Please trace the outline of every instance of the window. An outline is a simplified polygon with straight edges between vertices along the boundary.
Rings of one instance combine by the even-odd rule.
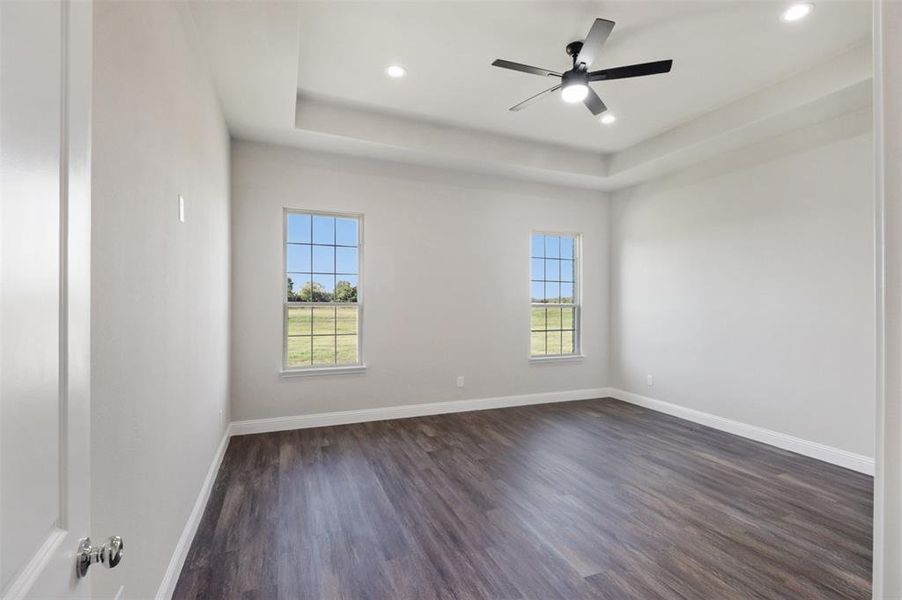
[[[293,211],[285,211],[285,267],[286,283],[284,299],[284,350],[283,369],[290,370],[361,365],[361,335],[360,328],[362,305],[360,282],[361,220],[359,216]]]
[[[579,260],[579,236],[575,234],[533,233],[531,239],[531,357],[554,357],[579,355],[579,292],[578,288]]]

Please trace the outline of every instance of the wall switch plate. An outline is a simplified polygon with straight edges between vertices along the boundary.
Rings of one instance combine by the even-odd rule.
[[[463,388],[465,383],[464,376],[458,376],[456,380],[456,384],[458,388]]]
[[[649,374],[649,375],[646,376],[646,381],[648,386],[653,386],[654,384],[654,376]]]
[[[185,222],[185,201],[182,195],[178,195],[178,217],[180,222],[183,223]]]

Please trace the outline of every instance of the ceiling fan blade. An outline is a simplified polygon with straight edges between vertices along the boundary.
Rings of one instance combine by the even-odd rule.
[[[588,93],[584,100],[584,103],[589,110],[596,116],[606,111],[607,107],[601,99],[593,89],[590,86]]]
[[[558,85],[543,91],[525,100],[514,106],[509,109],[511,111],[519,111],[526,107],[530,104],[548,94],[560,89],[563,85],[559,84]]]
[[[590,72],[588,75],[588,81],[600,81],[645,76],[670,72],[672,66],[673,60],[658,61],[638,64]]]
[[[500,59],[496,59],[492,64],[494,66],[513,70],[537,75],[544,76],[554,76],[561,77],[561,73],[523,64]]]
[[[615,24],[613,21],[598,18],[594,22],[589,32],[584,41],[575,63],[584,63],[588,68],[594,61],[599,56],[601,48],[608,38]]]

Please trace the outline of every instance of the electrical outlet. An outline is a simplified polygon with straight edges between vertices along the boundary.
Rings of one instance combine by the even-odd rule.
[[[458,388],[463,388],[465,384],[465,381],[464,376],[458,376],[456,380],[456,384]]]
[[[648,386],[653,386],[654,384],[654,376],[650,374],[646,376],[646,381]]]

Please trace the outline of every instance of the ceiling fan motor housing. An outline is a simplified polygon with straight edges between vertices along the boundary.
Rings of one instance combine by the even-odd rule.
[[[588,74],[585,66],[581,65],[580,66],[564,73],[561,79],[562,87],[566,88],[572,85],[579,85],[588,86]]]

